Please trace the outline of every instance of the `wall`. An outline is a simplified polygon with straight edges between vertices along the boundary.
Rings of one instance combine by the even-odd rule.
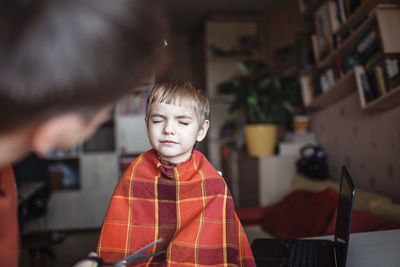
[[[175,79],[182,80],[186,80],[193,81],[192,63],[196,63],[191,61],[191,50],[189,44],[189,40],[188,36],[181,34],[172,36],[170,40],[168,40],[168,47],[170,54],[170,64],[166,70],[161,74],[157,73],[157,79],[160,80]]]
[[[265,15],[266,26],[264,31],[266,40],[265,41],[266,45],[265,49],[266,51],[267,59],[271,67],[273,67],[273,56],[276,49],[286,46],[295,44],[297,34],[304,31],[304,19],[299,10],[297,0],[284,0],[280,1],[277,1]]]
[[[358,93],[354,93],[338,103],[312,115],[312,129],[317,135],[318,141],[327,154],[331,175],[332,177],[337,178],[340,176],[341,166],[346,165],[354,181],[356,186],[387,195],[392,198],[395,202],[400,203],[400,166],[399,162],[400,150],[400,106],[390,111],[379,113],[362,113],[360,106]]]

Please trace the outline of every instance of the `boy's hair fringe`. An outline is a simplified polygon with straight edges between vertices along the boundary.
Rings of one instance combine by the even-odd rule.
[[[146,117],[148,118],[150,115],[150,110],[151,104],[156,103],[163,103],[189,107],[194,109],[201,126],[204,122],[204,121],[209,119],[210,106],[208,97],[206,91],[202,89],[195,86],[187,81],[175,80],[171,80],[166,82],[157,84],[153,87],[151,91],[147,100],[146,107]]]

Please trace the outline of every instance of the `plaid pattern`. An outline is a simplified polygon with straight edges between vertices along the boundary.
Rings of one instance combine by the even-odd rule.
[[[98,255],[107,261],[117,260],[126,256],[153,241],[163,237],[163,242],[148,251],[167,250],[165,254],[140,262],[135,266],[256,266],[247,238],[235,212],[231,195],[223,179],[199,151],[194,150],[192,156],[189,160],[174,167],[162,165],[153,149],[140,155],[131,165],[121,178],[115,190],[106,215],[98,243]]]

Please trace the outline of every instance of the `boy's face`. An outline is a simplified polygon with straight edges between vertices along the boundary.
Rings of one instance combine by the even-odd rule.
[[[189,158],[196,141],[202,141],[206,135],[209,126],[209,122],[207,119],[201,126],[193,108],[162,103],[153,103],[150,107],[150,113],[148,118],[146,118],[147,132],[151,145],[160,155],[161,159],[176,163],[183,162]]]

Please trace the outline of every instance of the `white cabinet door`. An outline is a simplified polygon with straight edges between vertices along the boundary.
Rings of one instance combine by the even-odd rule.
[[[50,196],[47,213],[45,217],[31,223],[24,229],[28,230],[62,230],[96,228],[101,226],[106,211],[113,192],[118,181],[118,167],[117,154],[112,152],[102,153],[97,152],[89,154],[81,154],[80,159],[80,189],[74,190],[67,190],[53,191]]]
[[[138,154],[148,150],[152,147],[151,146],[148,140],[144,118],[144,114],[141,115],[120,116],[116,118],[116,126],[117,150],[122,154]]]

